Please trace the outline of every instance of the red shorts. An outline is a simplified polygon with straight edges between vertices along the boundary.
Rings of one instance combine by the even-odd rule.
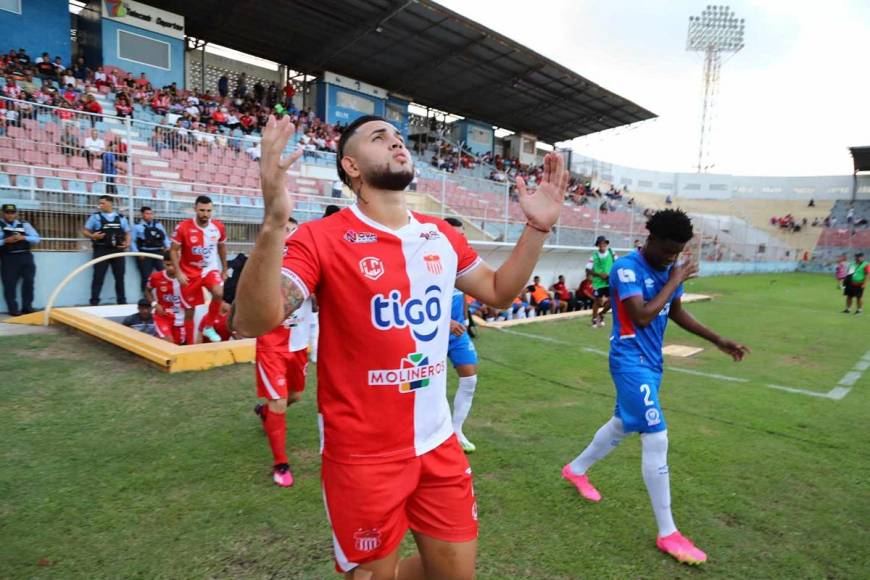
[[[358,565],[383,558],[396,550],[409,528],[435,539],[452,542],[467,542],[478,537],[477,507],[469,464],[455,436],[451,435],[449,439],[432,451],[412,459],[385,463],[360,465],[334,462],[324,458],[322,462],[322,484],[327,516],[332,528],[336,568],[340,572],[348,572]]]
[[[156,333],[158,338],[172,337],[173,342],[177,345],[181,345],[185,343],[185,331],[184,326],[175,326],[175,314],[159,315],[155,313],[153,316]]]
[[[257,351],[256,356],[257,397],[273,400],[287,398],[289,392],[300,392],[304,391],[308,360],[306,349],[292,352],[281,352]]]
[[[204,304],[203,287],[208,289],[222,285],[223,281],[220,271],[215,270],[211,270],[204,273],[200,276],[189,276],[189,282],[182,287],[182,299],[185,307],[192,308]]]

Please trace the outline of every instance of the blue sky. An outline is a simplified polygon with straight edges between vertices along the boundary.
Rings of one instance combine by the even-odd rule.
[[[723,65],[712,145],[714,172],[753,175],[819,175],[852,173],[848,146],[870,145],[870,1],[844,0],[736,0],[727,4],[746,24],[745,48]],[[658,114],[660,119],[580,139],[569,144],[581,153],[623,165],[670,171],[693,171],[697,156],[702,96],[702,55],[685,52],[687,17],[700,14],[708,2],[685,0],[547,0],[535,2],[516,0],[439,0],[442,4],[525,45]]]

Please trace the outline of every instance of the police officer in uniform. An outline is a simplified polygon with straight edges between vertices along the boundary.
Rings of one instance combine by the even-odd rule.
[[[141,209],[141,219],[133,228],[131,250],[154,253],[162,256],[163,252],[169,249],[171,243],[163,224],[154,219],[153,209],[144,205]],[[162,271],[164,268],[162,258],[157,258],[136,257],[141,279],[141,288],[143,292],[150,274],[154,271]]]
[[[83,234],[93,242],[93,258],[124,252],[130,245],[131,236],[129,223],[125,217],[113,209],[113,198],[108,195],[101,195],[98,204],[99,210],[89,217],[83,229]],[[95,307],[100,301],[100,295],[107,270],[111,265],[115,286],[117,304],[126,304],[126,297],[124,281],[125,269],[124,257],[104,261],[95,265],[91,288],[90,304]]]
[[[35,265],[31,247],[39,242],[40,238],[37,232],[28,222],[17,220],[17,207],[13,204],[4,204],[2,207],[3,217],[0,221],[3,237],[0,241],[0,273],[2,280],[5,301],[10,315],[17,316],[22,313],[26,314],[34,312],[32,306],[34,290]],[[16,298],[19,279],[22,283],[21,297],[22,302],[20,311]]]

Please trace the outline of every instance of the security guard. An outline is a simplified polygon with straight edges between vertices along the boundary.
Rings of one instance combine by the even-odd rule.
[[[152,208],[144,205],[141,209],[141,219],[133,228],[131,250],[154,253],[160,255],[171,247],[171,243],[163,224],[155,220]],[[153,271],[162,271],[164,268],[162,259],[156,258],[137,257],[137,265],[141,278],[141,288],[143,292],[149,277]]]
[[[129,223],[125,217],[113,209],[113,198],[108,195],[100,195],[98,203],[99,210],[89,217],[83,229],[83,234],[93,242],[93,258],[124,252],[130,245],[131,237]],[[117,304],[126,304],[126,297],[124,281],[125,269],[125,263],[124,258],[116,258],[101,262],[95,265],[91,288],[90,305],[95,306],[99,304],[102,287],[107,270],[111,265],[115,286]]]
[[[2,207],[3,217],[0,221],[3,237],[0,241],[0,256],[2,260],[0,267],[5,300],[10,315],[17,316],[22,313],[26,314],[34,312],[32,306],[34,290],[34,280],[36,268],[31,250],[32,246],[40,242],[40,238],[37,232],[28,222],[17,220],[17,207],[13,204],[4,204]],[[16,298],[18,281],[22,280],[22,288],[21,292],[22,306],[20,311]]]

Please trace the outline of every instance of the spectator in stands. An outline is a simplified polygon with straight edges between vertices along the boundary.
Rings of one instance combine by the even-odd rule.
[[[93,251],[93,259],[123,252],[130,246],[131,238],[131,230],[126,218],[114,210],[112,197],[108,195],[100,195],[98,202],[99,210],[89,217],[82,231],[84,235],[92,241]],[[95,265],[91,287],[90,305],[94,306],[100,304],[100,295],[107,270],[111,266],[115,287],[117,304],[126,304],[126,297],[124,281],[125,269],[124,258],[116,258],[101,262]]]
[[[156,220],[152,208],[144,205],[141,209],[141,218],[133,227],[131,239],[131,251],[147,252],[161,255],[170,248],[171,244],[169,237],[162,223]],[[143,291],[150,275],[154,271],[162,271],[164,267],[163,258],[148,258],[140,255],[137,259],[137,265],[141,278],[141,287]]]
[[[89,93],[85,93],[82,98],[82,109],[86,112],[91,113],[90,120],[92,127],[96,124],[97,121],[102,120],[103,110],[99,102],[95,99],[93,95]]]
[[[274,107],[278,104],[278,87],[275,81],[271,81],[270,85],[266,89],[266,104],[270,109]]]
[[[283,91],[284,99],[283,104],[286,109],[291,111],[295,109],[293,102],[293,98],[295,95],[295,89],[292,83],[289,82],[284,86]]]
[[[81,154],[80,139],[79,139],[77,126],[70,124],[65,124],[64,131],[61,137],[61,141],[60,150],[62,154],[68,157],[73,156],[80,156]]]
[[[122,324],[125,326],[152,336],[157,336],[152,310],[152,305],[147,299],[139,299],[137,306],[137,312],[123,319]]]
[[[72,69],[74,77],[79,81],[83,83],[87,80],[89,71],[85,64],[85,60],[83,56],[79,56],[76,61]]]
[[[247,87],[247,77],[245,72],[242,72],[237,79],[236,89],[234,93],[234,96],[243,100],[247,95],[248,88]]]
[[[133,106],[130,101],[129,96],[125,93],[122,92],[117,95],[115,102],[116,115],[120,117],[126,117],[133,118]]]
[[[15,316],[34,312],[32,305],[34,290],[34,280],[36,269],[31,250],[32,246],[40,242],[39,234],[28,222],[17,219],[17,207],[13,204],[3,204],[3,216],[0,222],[3,237],[0,241],[0,256],[3,260],[0,264],[4,296],[9,314]],[[21,310],[19,310],[17,299],[17,291],[19,280],[21,284]]]
[[[33,80],[33,76],[29,70],[24,74],[24,78],[19,81],[19,85],[22,91],[26,94],[26,98],[30,98],[37,92],[38,88]]]
[[[855,208],[850,206],[847,211],[845,219],[847,224],[851,225],[854,220]]]
[[[89,166],[92,166],[93,159],[101,157],[106,148],[105,142],[100,135],[98,130],[95,128],[90,130],[90,135],[85,140],[85,150],[84,152]]]
[[[116,179],[118,158],[113,146],[109,146],[103,153],[101,157],[101,171],[106,184],[106,194],[114,195],[118,192],[115,183]]]
[[[36,69],[38,77],[42,80],[43,83],[47,83],[55,80],[58,76],[56,68],[52,62],[48,53],[44,53],[42,55],[36,64]]]
[[[816,207],[815,202],[813,198],[812,198],[809,200],[808,207]]]
[[[229,80],[225,72],[218,80],[217,85],[219,95],[222,100],[226,98],[229,93]]]
[[[558,311],[559,313],[563,313],[573,309],[573,303],[571,294],[566,285],[564,275],[560,275],[556,283],[553,284],[550,289],[554,298],[554,311]]]
[[[60,83],[61,87],[75,87],[76,83],[76,79],[71,69],[65,69],[60,76]]]
[[[641,251],[643,247],[643,245],[639,239],[635,239],[633,243],[633,246],[636,251]]]
[[[16,60],[19,66],[20,70],[22,70],[30,66],[31,62],[31,58],[26,52],[24,48],[20,48],[17,54]]]
[[[530,303],[536,310],[537,316],[549,314],[553,306],[550,294],[545,287],[540,284],[540,276],[535,276],[533,279],[533,284],[528,286],[528,290],[530,297]]]

